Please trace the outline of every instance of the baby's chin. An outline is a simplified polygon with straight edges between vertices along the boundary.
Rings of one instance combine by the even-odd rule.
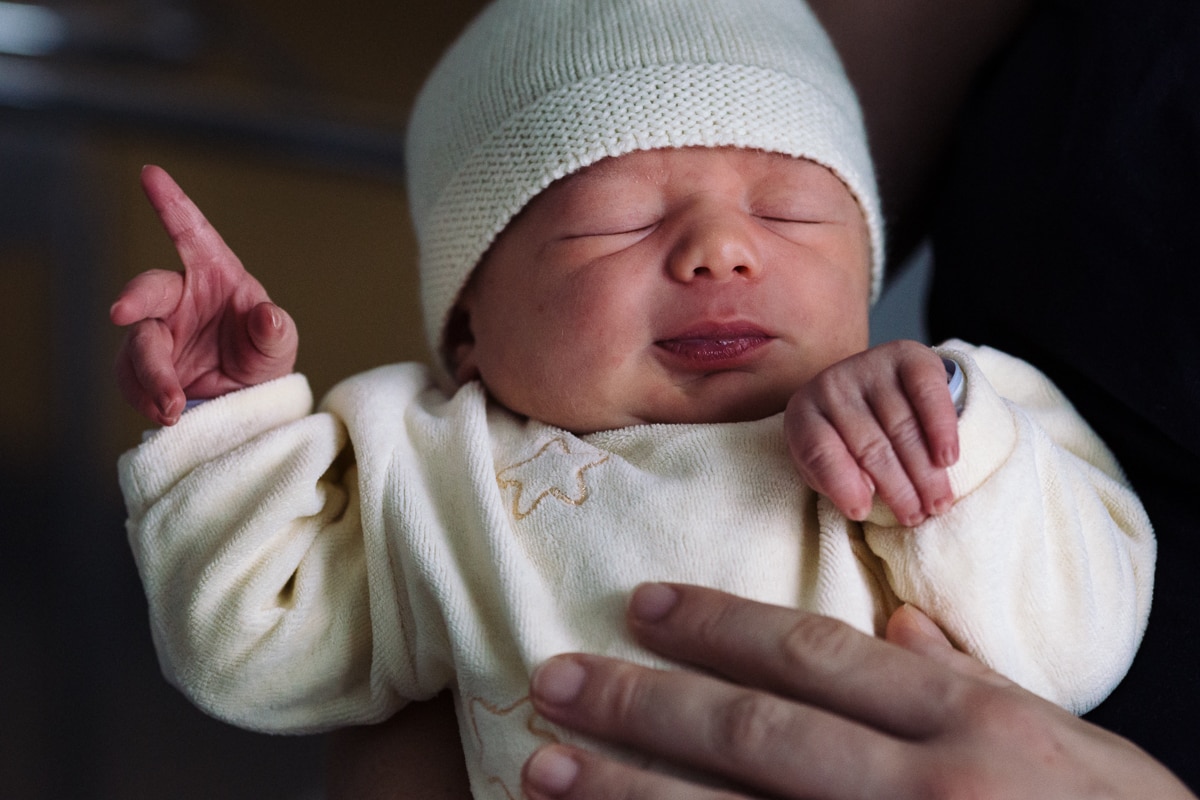
[[[643,409],[612,409],[608,411],[593,409],[590,413],[524,414],[527,416],[578,435],[584,435],[617,429],[648,425],[673,425],[738,423],[760,420],[783,412],[790,397],[789,393],[782,396],[775,394],[765,397],[757,396],[742,398],[693,397]]]

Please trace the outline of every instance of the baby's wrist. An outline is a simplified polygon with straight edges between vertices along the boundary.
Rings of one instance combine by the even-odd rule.
[[[947,383],[956,412],[961,415],[965,402],[966,384],[964,371],[958,363],[950,358],[943,356],[942,361],[946,371]]]

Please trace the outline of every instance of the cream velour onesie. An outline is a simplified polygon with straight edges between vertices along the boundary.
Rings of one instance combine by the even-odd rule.
[[[662,664],[635,646],[623,628],[623,608],[632,587],[647,579],[692,582],[836,617],[875,633],[898,603],[909,602],[929,613],[959,646],[1026,687],[1078,713],[1098,703],[1124,675],[1140,641],[1150,607],[1155,546],[1148,520],[1109,452],[1053,386],[1031,366],[993,350],[953,342],[940,350],[964,367],[968,386],[960,427],[961,460],[951,470],[954,508],[914,529],[901,528],[879,503],[866,523],[853,523],[799,481],[785,449],[781,415],[743,424],[640,426],[578,437],[490,405],[478,383],[447,397],[419,364],[383,367],[340,383],[313,414],[307,381],[298,374],[210,401],[121,458],[120,473],[129,514],[128,531],[149,602],[153,634],[165,675],[201,708],[222,719],[253,730],[302,733],[385,719],[407,702],[453,688],[472,786],[477,797],[519,797],[519,768],[537,745],[567,735],[532,715],[527,686],[532,668],[554,653],[585,651]]]

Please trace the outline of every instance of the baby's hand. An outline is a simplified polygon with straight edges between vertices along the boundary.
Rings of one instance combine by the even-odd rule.
[[[790,400],[784,422],[789,448],[801,476],[813,489],[827,496],[849,519],[865,520],[876,492],[901,524],[910,527],[949,509],[954,501],[946,469],[958,460],[957,415],[947,385],[946,372],[940,356],[918,342],[900,341],[878,346],[829,367],[800,389]]]
[[[148,166],[142,173],[142,186],[181,258],[184,272],[153,270],[139,274],[126,285],[109,312],[113,324],[130,327],[116,361],[117,382],[123,396],[137,410],[158,424],[173,425],[184,410],[186,399],[210,398],[288,374],[294,365],[298,347],[298,332],[289,315],[271,302],[260,283],[250,275],[199,210],[163,169]]]

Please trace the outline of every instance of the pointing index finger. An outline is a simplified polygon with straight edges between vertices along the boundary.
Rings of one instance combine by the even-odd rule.
[[[186,270],[208,268],[223,271],[243,271],[241,262],[195,204],[164,169],[153,165],[144,167],[140,177],[143,189],[175,247]]]

